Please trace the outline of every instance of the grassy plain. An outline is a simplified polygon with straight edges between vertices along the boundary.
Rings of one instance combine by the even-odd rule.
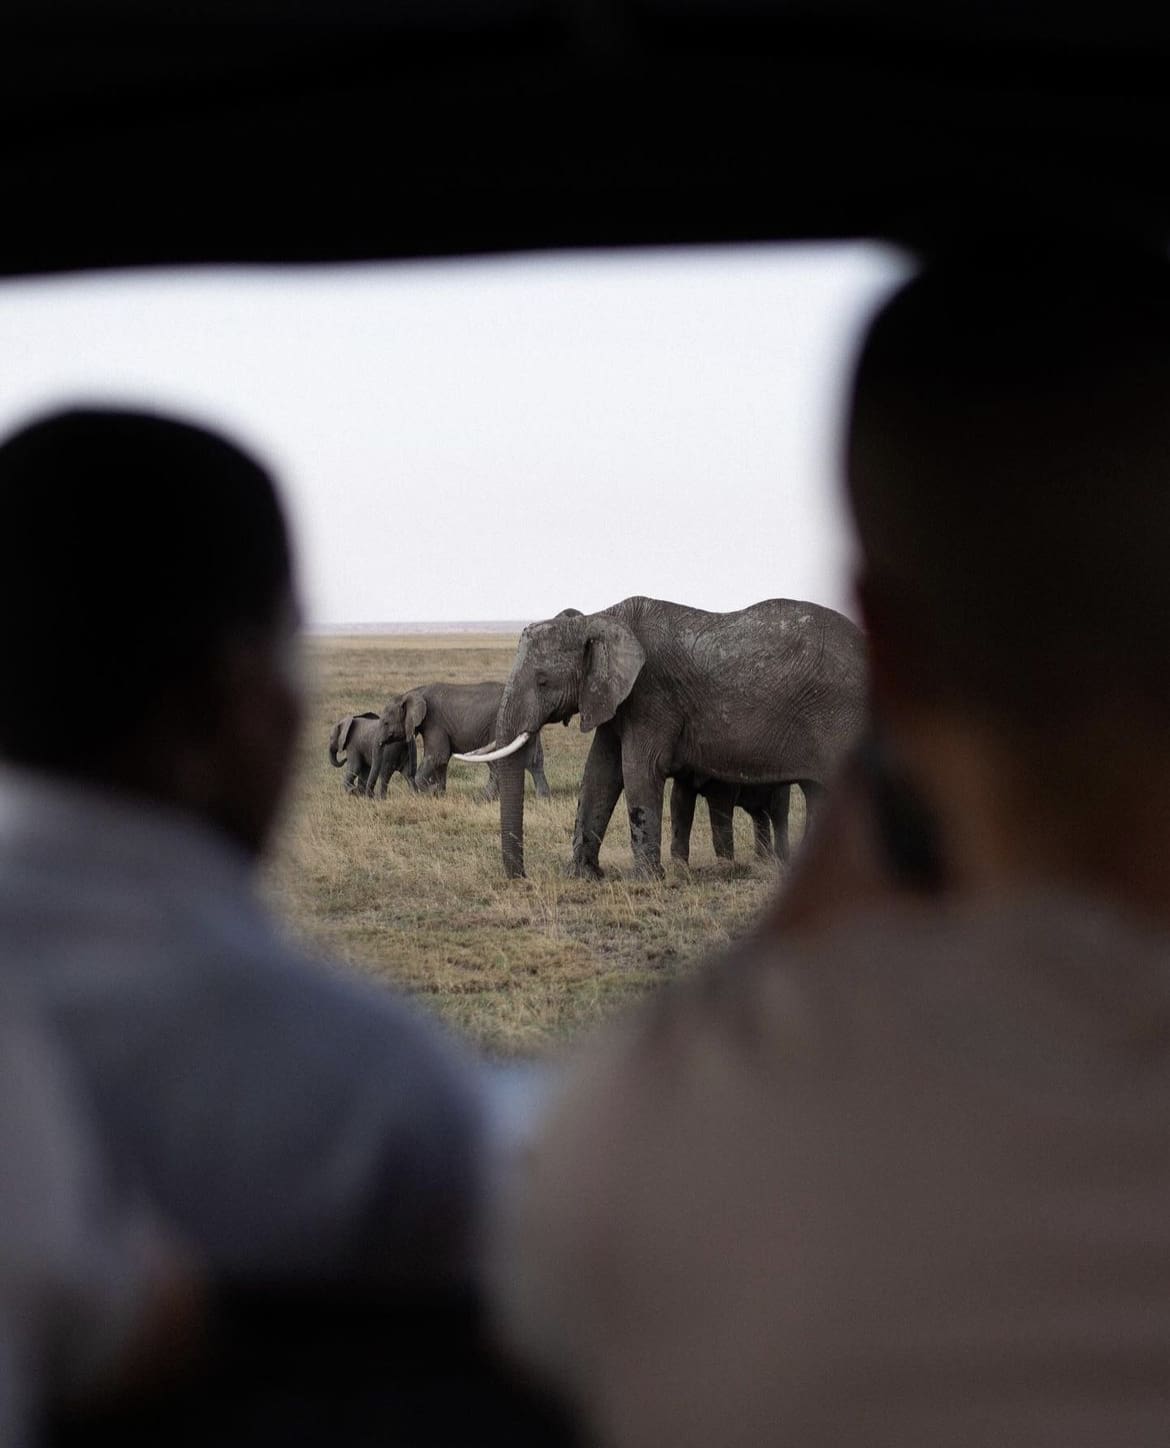
[[[452,763],[444,799],[413,795],[396,775],[385,802],[348,797],[325,749],[331,724],[345,713],[379,708],[388,695],[436,679],[466,682],[507,677],[516,639],[489,635],[315,637],[306,644],[311,689],[308,722],[295,763],[296,787],[266,879],[271,901],[295,933],[317,947],[418,998],[486,1048],[501,1055],[530,1054],[556,1044],[692,964],[745,928],[777,883],[779,867],[753,859],[750,822],[737,810],[735,866],[714,860],[705,801],[696,810],[689,870],[671,867],[661,883],[634,880],[624,810],[620,802],[600,857],[608,876],[600,884],[566,877],[578,783],[591,736],[555,725],[543,731],[552,802],[537,802],[527,784],[525,881],[505,881],[499,859],[498,806],[480,802],[484,767]]]

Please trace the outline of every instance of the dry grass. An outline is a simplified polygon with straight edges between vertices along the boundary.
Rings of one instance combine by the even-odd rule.
[[[545,729],[544,740],[552,803],[538,803],[529,791],[526,813],[526,881],[505,882],[499,858],[498,807],[480,802],[483,767],[451,764],[446,798],[415,797],[395,775],[386,802],[347,797],[325,751],[329,728],[345,712],[378,707],[389,694],[436,679],[466,682],[507,676],[516,641],[497,634],[319,639],[308,643],[312,688],[308,725],[298,757],[295,794],[267,880],[272,900],[295,932],[357,967],[422,999],[485,1047],[501,1054],[530,1053],[561,1040],[681,970],[743,929],[778,882],[778,867],[753,860],[750,822],[737,811],[735,867],[714,860],[705,805],[697,807],[689,871],[671,868],[662,883],[634,881],[624,811],[620,803],[601,854],[608,878],[597,884],[565,876],[581,770],[590,740],[575,727]]]

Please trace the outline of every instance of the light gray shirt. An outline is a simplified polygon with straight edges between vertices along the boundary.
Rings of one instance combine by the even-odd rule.
[[[49,1018],[89,1092],[115,1165],[204,1251],[213,1267],[254,1277],[363,1278],[412,1285],[463,1279],[471,1261],[484,1172],[481,1081],[472,1062],[427,1018],[372,983],[304,956],[281,936],[254,896],[251,861],[218,833],[178,813],[8,769],[0,773],[0,979],[29,993]]]
[[[90,1123],[60,1052],[39,1025],[5,999],[0,1015],[0,1448],[10,1448],[31,1441],[40,1409],[100,1386],[116,1369],[132,1338],[151,1287],[157,1237],[152,1218],[114,1193]]]

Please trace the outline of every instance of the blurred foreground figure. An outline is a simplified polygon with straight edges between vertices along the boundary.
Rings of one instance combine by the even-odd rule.
[[[14,1448],[33,1442],[47,1413],[74,1410],[147,1382],[193,1343],[200,1316],[199,1293],[184,1258],[146,1212],[118,1199],[102,1166],[93,1129],[76,1097],[67,1068],[49,1038],[6,999],[0,1037],[0,1446]]]
[[[812,848],[784,936],[773,928],[660,998],[583,1062],[535,1150],[527,1184],[500,1235],[498,1284],[512,1340],[578,1394],[606,1443],[626,1448],[759,1448],[763,1445],[1162,1445],[1170,1422],[1170,528],[1170,286],[1165,267],[1139,258],[1047,257],[934,265],[893,299],[870,330],[856,381],[848,450],[849,487],[863,550],[859,587],[871,643],[876,736]],[[920,892],[902,891],[874,846],[883,836]]]
[[[205,1255],[213,1272],[262,1281],[355,1282],[412,1289],[465,1282],[477,1203],[479,1120],[467,1067],[436,1028],[380,990],[300,956],[280,936],[253,896],[255,863],[278,811],[285,762],[300,719],[296,609],[287,535],[270,479],[257,462],[205,430],[151,416],[99,411],[71,411],[36,422],[0,446],[0,638],[5,666],[0,717],[0,978],[20,979],[44,1006],[92,1098],[122,1176],[144,1189]]]

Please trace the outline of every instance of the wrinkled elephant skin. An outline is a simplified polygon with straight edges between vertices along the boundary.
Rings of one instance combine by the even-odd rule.
[[[618,799],[624,789],[635,866],[640,875],[660,875],[664,781],[682,774],[744,787],[800,784],[813,810],[838,764],[863,727],[866,705],[866,647],[860,630],[840,613],[812,603],[775,598],[732,613],[716,613],[636,596],[595,614],[567,613],[524,629],[492,734],[501,748],[520,734],[579,714],[582,731],[595,731],[582,779],[573,841],[572,872],[599,876],[599,849]],[[501,842],[507,875],[523,875],[523,791],[515,789],[516,765],[512,759],[500,760]]]

